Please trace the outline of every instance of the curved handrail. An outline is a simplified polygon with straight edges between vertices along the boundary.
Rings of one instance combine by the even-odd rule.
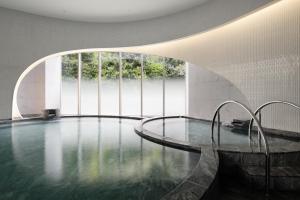
[[[284,104],[295,108],[299,110],[300,110],[300,106],[297,105],[291,102],[285,101],[275,100],[277,101],[270,101],[264,104],[263,104],[257,108],[255,112],[254,111],[255,116],[259,113],[260,113],[262,109],[269,105],[276,104]],[[252,118],[249,124],[248,134],[249,136],[250,141],[252,137],[251,134],[252,136],[252,132],[253,122],[254,122],[253,118]]]
[[[233,104],[237,105],[241,107],[246,111],[248,112],[248,113],[257,124],[258,129],[261,136],[263,140],[265,149],[265,156],[266,160],[265,171],[265,175],[266,179],[265,180],[266,194],[270,193],[269,192],[270,176],[270,161],[269,150],[269,146],[260,123],[256,117],[256,115],[245,105],[239,102],[231,100],[227,101],[226,101],[219,105],[215,112],[212,122],[211,130],[212,132],[211,138],[214,143],[214,127],[217,115],[218,117],[218,136],[220,133],[220,112],[221,108],[228,104]]]

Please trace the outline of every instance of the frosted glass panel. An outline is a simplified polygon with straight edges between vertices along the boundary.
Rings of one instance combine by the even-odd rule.
[[[186,102],[185,97],[186,90],[185,69],[185,62],[175,59],[149,55],[144,55],[132,53],[106,52],[81,53],[81,90],[80,103],[82,115],[110,115],[137,116],[162,116],[165,108],[165,115],[185,115]],[[78,114],[78,54],[63,55],[62,72],[62,115],[74,115]],[[99,80],[99,65],[101,68],[101,75]],[[120,71],[120,62],[122,65],[122,73]],[[122,74],[122,79],[120,81],[120,74]],[[143,84],[141,78],[143,73]],[[143,61],[143,71],[142,68],[142,59]]]
[[[164,69],[163,58],[155,56],[144,56],[144,69],[143,74],[144,78],[143,87],[143,115],[146,116],[153,116],[162,115],[163,113],[163,79]]]
[[[140,55],[138,54],[123,53],[122,56],[122,76],[123,80],[122,89],[122,115],[132,116],[136,116],[140,115],[141,105],[141,70]]]
[[[98,53],[82,53],[82,60],[81,91],[81,114],[86,115],[97,115],[98,113],[98,60]]]
[[[119,55],[118,53],[108,52],[103,52],[102,55],[102,62],[101,83],[101,114],[106,115],[119,115]]]
[[[71,115],[78,114],[78,89],[77,91],[78,85],[77,81],[78,79],[78,54],[70,54],[62,57],[62,84],[61,105],[61,114],[64,115]]]
[[[165,103],[165,109],[166,115],[185,115],[185,85],[186,87],[185,78],[185,62],[178,60],[170,58],[166,58],[165,65],[166,69],[165,90],[165,94],[166,98]]]

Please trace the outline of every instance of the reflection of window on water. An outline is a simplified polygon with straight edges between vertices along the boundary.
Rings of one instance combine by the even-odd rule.
[[[78,80],[78,54],[71,54],[63,56],[62,63],[62,105],[61,114],[78,114],[77,106],[79,97],[81,104],[81,115],[92,114],[115,115],[121,114],[123,115],[138,116],[142,114],[145,116],[162,115],[164,111],[166,115],[174,115],[185,114],[185,62],[176,59],[130,53],[104,52],[81,53],[81,81]],[[78,97],[78,82],[80,82],[81,88],[81,96]],[[101,70],[101,75],[99,81],[99,70]]]

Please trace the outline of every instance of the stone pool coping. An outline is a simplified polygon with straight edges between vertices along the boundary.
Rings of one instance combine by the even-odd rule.
[[[184,116],[167,116],[165,117],[158,117],[143,119],[139,127],[136,127],[136,132],[145,138],[154,142],[160,142],[160,144],[167,145],[175,148],[179,148],[191,151],[198,148],[202,147],[208,148],[212,146],[214,149],[222,151],[244,152],[255,153],[264,153],[264,148],[263,144],[260,149],[258,144],[248,143],[250,144],[222,144],[218,147],[213,141],[209,144],[193,144],[189,142],[184,141],[175,139],[170,137],[162,136],[146,129],[142,126],[152,121],[165,119],[165,120],[177,118],[178,119],[187,119],[200,121],[208,123],[212,121],[192,117]],[[294,137],[282,136],[283,132],[281,134],[277,134],[281,131],[277,129],[277,133],[275,134],[267,129],[267,133],[266,136],[269,137],[280,138],[287,141],[293,141],[294,143],[287,143],[283,145],[272,145],[272,143],[269,143],[270,153],[279,153],[300,152],[300,142],[298,138],[298,140]],[[294,142],[299,141],[299,144]],[[255,131],[255,128],[252,130]]]
[[[190,175],[175,188],[163,197],[162,200],[183,200],[190,199],[188,200],[210,199],[210,191],[214,191],[217,186],[217,176],[219,165],[218,153],[208,148],[206,149],[202,149],[200,157],[196,167],[192,171]]]
[[[217,185],[217,175],[219,167],[219,159],[217,151],[215,151],[213,147],[208,147],[206,148],[193,145],[187,142],[176,140],[171,138],[158,135],[153,133],[149,131],[142,130],[142,125],[135,128],[136,133],[143,138],[153,142],[159,144],[173,148],[179,149],[187,151],[201,153],[200,158],[196,166],[188,176],[176,187],[162,198],[164,200],[183,200],[188,199],[193,200],[206,199],[209,195],[209,191],[214,189]]]

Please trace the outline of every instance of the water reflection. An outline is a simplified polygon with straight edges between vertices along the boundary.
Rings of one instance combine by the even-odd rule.
[[[87,195],[101,196],[101,199],[128,199],[132,198],[155,199],[159,198],[172,189],[188,175],[199,159],[199,155],[165,147],[143,140],[133,132],[133,128],[138,122],[131,120],[103,119],[85,118],[80,119],[73,118],[56,121],[45,122],[34,124],[25,124],[13,126],[11,130],[12,138],[12,145],[14,160],[11,162],[23,173],[13,173],[11,179],[26,182],[26,178],[31,180],[35,180],[32,185],[22,186],[20,189],[27,192],[29,196],[35,192],[40,192],[41,187],[45,187],[48,192],[55,188],[58,184],[61,188],[53,194],[57,199],[62,198],[56,193],[63,194],[68,194]],[[114,190],[114,196],[110,191]],[[0,140],[2,136],[0,133]]]
[[[62,178],[63,174],[63,154],[62,141],[60,132],[59,127],[55,127],[45,126],[45,172],[46,176],[50,179],[54,181],[58,181]]]

